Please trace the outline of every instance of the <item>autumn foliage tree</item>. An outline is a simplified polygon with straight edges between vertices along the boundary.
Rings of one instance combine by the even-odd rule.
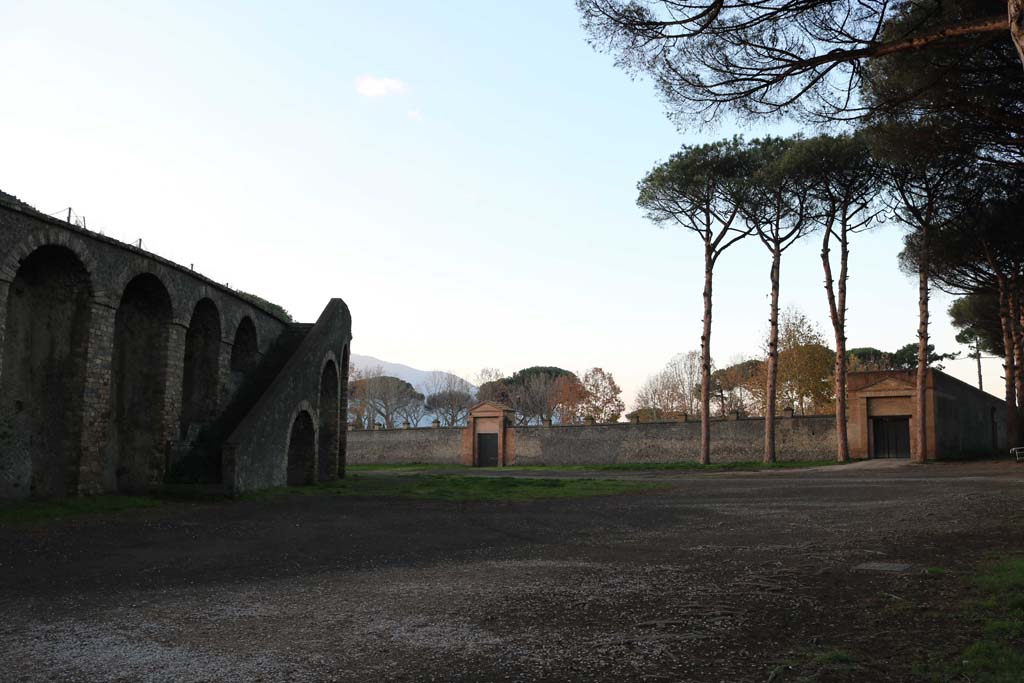
[[[582,415],[601,423],[610,423],[617,422],[625,409],[621,396],[621,390],[611,373],[606,371],[599,367],[595,367],[588,370],[583,376],[582,383],[586,396],[580,408]]]

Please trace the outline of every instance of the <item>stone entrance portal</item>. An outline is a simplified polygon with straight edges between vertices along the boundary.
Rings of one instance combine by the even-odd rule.
[[[476,405],[470,410],[467,427],[463,430],[462,450],[460,459],[462,464],[480,467],[499,467],[512,464],[511,458],[506,458],[506,454],[511,452],[508,441],[510,431],[506,429],[512,418],[512,412],[509,408],[493,402],[486,401]]]

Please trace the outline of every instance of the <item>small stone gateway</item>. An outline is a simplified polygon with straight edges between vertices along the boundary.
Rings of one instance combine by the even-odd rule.
[[[333,479],[344,473],[345,433],[338,420],[345,412],[352,316],[342,299],[331,299],[315,324],[294,324],[283,310],[259,298],[232,289],[149,252],[43,214],[0,191],[0,499],[110,492],[146,492],[172,483],[199,484],[232,493],[299,482]]]

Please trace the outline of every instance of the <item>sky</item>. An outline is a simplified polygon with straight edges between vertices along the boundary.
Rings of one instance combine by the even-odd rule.
[[[0,188],[47,213],[84,215],[87,226],[194,268],[213,279],[281,304],[299,321],[314,321],[330,297],[343,297],[353,314],[353,352],[421,368],[453,371],[471,380],[485,366],[508,372],[533,365],[554,365],[580,372],[597,365],[613,373],[629,405],[640,384],[677,353],[700,348],[702,245],[692,233],[654,227],[635,205],[637,180],[681,146],[741,134],[748,136],[796,131],[794,124],[721,120],[713,130],[679,130],[669,121],[650,81],[633,79],[588,45],[572,0],[446,0],[442,2],[62,2],[0,0],[0,58],[4,87],[0,97]],[[892,350],[917,339],[917,284],[896,266],[903,231],[893,224],[856,237],[852,244],[848,344]],[[768,317],[769,253],[753,238],[729,249],[716,266],[712,350],[718,366],[759,353]],[[805,312],[831,337],[816,236],[787,251],[782,264],[781,302]],[[950,297],[934,297],[932,334],[939,352],[959,350],[946,314]],[[949,373],[976,384],[973,360],[947,362]],[[1000,363],[986,360],[985,388],[999,392]]]

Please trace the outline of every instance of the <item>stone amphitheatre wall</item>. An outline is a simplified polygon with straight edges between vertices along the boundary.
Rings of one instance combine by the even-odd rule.
[[[239,421],[250,406],[239,404],[240,388],[249,381],[250,401],[256,402],[263,389],[250,378],[266,370],[268,356],[282,363],[279,341],[300,328],[269,306],[149,252],[44,215],[0,191],[0,498],[150,490],[163,484],[174,462],[193,447],[232,404]],[[305,348],[322,355],[313,362],[292,364],[290,372],[301,373],[316,365],[316,391],[312,381],[294,381],[294,391],[278,391],[276,400],[289,403],[289,415],[303,400],[309,403],[311,420],[320,422],[319,380],[329,345],[334,356],[338,390],[325,394],[339,404],[348,366],[339,367],[348,350],[350,319],[343,303],[332,304],[331,340]],[[220,452],[206,451],[210,462],[199,468],[220,479]],[[286,457],[253,449],[236,457]],[[284,482],[275,478],[248,482],[253,486],[269,486]],[[288,442],[287,427],[278,441]]]

